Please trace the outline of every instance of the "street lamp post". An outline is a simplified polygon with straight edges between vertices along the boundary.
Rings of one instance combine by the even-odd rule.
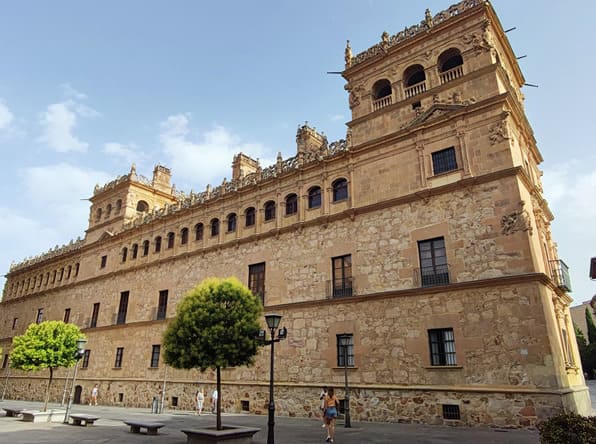
[[[87,340],[83,338],[79,338],[76,343],[77,347],[77,351],[75,353],[76,362],[73,376],[71,386],[71,388],[65,414],[64,421],[63,421],[66,425],[69,421],[70,410],[72,403],[75,384],[79,362],[85,351],[85,347]]]
[[[280,329],[276,338],[275,333],[279,326],[282,316],[277,314],[267,314],[265,317],[267,325],[270,331],[270,340],[266,339],[266,330],[260,330],[257,337],[261,344],[266,345],[271,345],[270,372],[269,402],[268,409],[268,433],[267,444],[274,444],[274,418],[275,414],[274,391],[274,344],[286,338],[287,336],[287,330],[284,326]]]
[[[351,428],[350,409],[350,400],[348,380],[348,374],[347,370],[348,366],[348,347],[350,344],[351,339],[351,335],[347,334],[343,334],[339,336],[340,347],[341,346],[343,350],[344,376],[345,384],[345,399],[344,403],[345,419],[344,424],[345,428]]]

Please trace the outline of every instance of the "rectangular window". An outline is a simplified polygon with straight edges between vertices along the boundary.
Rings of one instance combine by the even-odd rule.
[[[90,350],[86,349],[84,352],[82,362],[82,368],[88,368],[90,355]]]
[[[129,296],[129,291],[123,291],[125,292],[121,292],[121,294],[118,312],[116,324],[118,325],[125,324],[126,322],[127,309]]]
[[[341,297],[352,296],[353,290],[352,283],[352,266],[351,255],[346,255],[332,258],[332,297]]]
[[[456,365],[456,358],[454,332],[452,328],[445,328],[443,329],[432,329],[428,330],[431,361],[431,365],[436,366],[445,366]]]
[[[36,321],[37,324],[41,323],[43,319],[43,308],[39,308],[37,312]]]
[[[100,268],[105,268],[107,263],[107,255],[105,255],[101,257]]]
[[[347,334],[339,334],[336,336],[337,348],[337,367],[354,367],[354,349],[353,334]]]
[[[446,251],[444,237],[437,238],[418,242],[418,246],[420,259],[420,274],[422,287],[449,284],[448,263],[447,265]]]
[[[69,323],[69,321],[71,310],[70,308],[66,308],[64,314],[64,319],[63,319],[65,323]]]
[[[6,369],[8,365],[9,355],[7,354],[4,355],[2,366],[2,369]]]
[[[124,348],[122,347],[118,347],[116,350],[116,354],[114,367],[117,368],[121,368],[122,364],[123,354]]]
[[[100,305],[100,303],[94,303],[93,308],[92,315],[89,327],[93,328],[97,327],[98,317]]]
[[[15,317],[13,320],[12,328],[13,330],[16,329],[16,328],[18,324],[18,317]]]
[[[251,291],[255,296],[259,297],[264,306],[265,288],[265,262],[256,264],[249,265],[249,275],[248,286]]]
[[[158,320],[162,320],[166,319],[167,306],[168,298],[168,290],[163,290],[159,292],[159,296],[157,314],[156,319]]]
[[[160,346],[161,345],[153,345],[152,348],[152,352],[150,366],[152,368],[156,368],[159,366]]]
[[[443,418],[446,419],[455,420],[459,420],[460,418],[460,412],[459,405],[442,404],[442,408]]]
[[[433,171],[435,176],[436,175],[458,169],[456,158],[455,147],[450,147],[445,149],[432,153]]]

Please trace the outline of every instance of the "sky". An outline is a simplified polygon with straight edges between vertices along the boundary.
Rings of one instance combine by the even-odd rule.
[[[100,2],[19,0],[3,2],[0,17],[0,241],[0,275],[8,272],[11,262],[18,262],[85,235],[92,189],[130,171],[133,161],[139,174],[150,177],[156,163],[172,168],[172,181],[180,191],[204,191],[206,184],[217,185],[231,176],[232,156],[241,151],[269,166],[280,151],[284,159],[295,155],[295,129],[306,121],[327,135],[330,142],[344,137],[350,112],[344,78],[326,72],[344,70],[344,48],[349,38],[354,55],[379,42],[383,30],[392,35],[422,20],[427,6],[433,15],[456,2],[447,0],[407,1],[400,0],[206,1],[104,0]],[[596,204],[596,154],[590,129],[596,125],[592,110],[596,97],[593,81],[596,65],[594,56],[596,1],[557,2],[496,0],[492,2],[504,29],[517,28],[506,33],[521,65],[526,81],[539,87],[523,87],[526,112],[545,162],[541,164],[545,196],[555,216],[551,229],[561,258],[570,268],[575,306],[596,294],[596,283],[588,279],[589,258],[596,255]]]

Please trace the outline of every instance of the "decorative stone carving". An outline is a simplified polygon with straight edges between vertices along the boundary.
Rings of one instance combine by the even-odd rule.
[[[530,221],[529,213],[524,209],[525,201],[520,201],[519,205],[519,209],[513,212],[508,215],[503,216],[501,220],[501,233],[506,236],[514,233],[518,231],[528,231],[531,236],[533,231]]]
[[[507,125],[504,120],[494,125],[489,128],[489,141],[492,146],[506,139],[509,139],[509,134]]]
[[[347,44],[345,50],[345,67],[348,68],[352,65],[352,50],[350,46],[350,42],[351,41],[347,40]]]

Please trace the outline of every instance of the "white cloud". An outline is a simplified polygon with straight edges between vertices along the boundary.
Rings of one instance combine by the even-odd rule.
[[[9,108],[5,105],[3,100],[1,98],[0,100],[0,130],[5,129],[6,129],[10,126],[12,122],[14,117],[12,113]]]
[[[330,118],[331,121],[335,122],[344,120],[344,115],[338,114],[334,114],[336,115],[331,115]]]
[[[138,151],[136,146],[133,144],[125,145],[120,143],[114,142],[109,142],[104,144],[102,151],[107,154],[114,157],[120,158],[129,163],[138,162],[144,159],[145,157],[144,153]]]
[[[61,89],[62,89],[65,96],[69,98],[72,98],[78,100],[83,100],[87,98],[86,94],[80,92],[67,83],[65,83],[60,85]]]
[[[189,126],[190,120],[188,115],[179,114],[170,116],[160,124],[160,142],[164,153],[169,159],[169,164],[175,177],[183,180],[183,186],[188,184],[196,189],[208,184],[219,185],[225,176],[229,181],[231,177],[231,163],[235,154],[242,152],[253,158],[261,158],[261,166],[267,166],[262,157],[266,153],[264,147],[257,143],[245,143],[237,136],[222,126],[216,125],[210,130],[201,135],[200,140],[196,141],[191,140]]]
[[[57,103],[49,105],[46,111],[42,112],[40,123],[43,129],[40,140],[46,143],[54,150],[60,152],[68,152],[72,151],[81,152],[85,152],[88,147],[88,143],[82,141],[73,134],[73,130],[77,123],[77,114],[71,101]]]

